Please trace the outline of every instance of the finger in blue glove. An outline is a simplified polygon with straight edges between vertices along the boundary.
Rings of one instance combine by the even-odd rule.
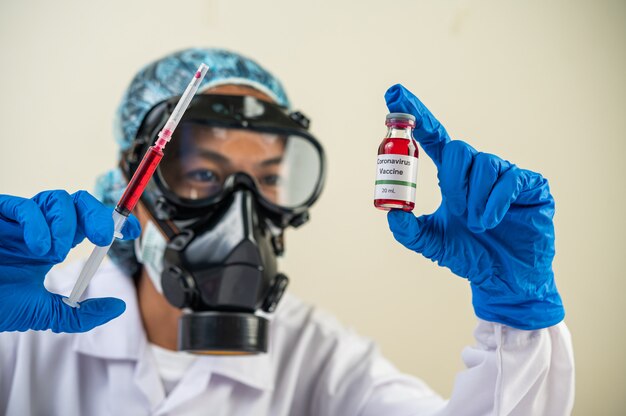
[[[414,115],[416,118],[416,126],[413,133],[415,138],[427,154],[439,168],[440,164],[443,147],[450,139],[446,130],[424,105],[421,102],[418,98],[400,84],[396,84],[389,88],[385,94],[385,98],[389,112],[400,112]]]
[[[50,249],[51,243],[49,229],[46,221],[39,207],[33,200],[24,198],[5,195],[0,195],[0,220],[6,221],[17,222],[22,228],[25,242],[31,253],[35,255],[45,255]]]
[[[86,236],[93,243],[99,246],[107,246],[111,241],[114,230],[114,226],[112,218],[112,213],[110,209],[104,209],[101,203],[94,197],[86,191],[79,191],[72,195],[76,209],[78,222],[77,232],[74,238],[74,246],[82,241]],[[141,228],[138,220],[134,215],[130,215],[122,228],[123,240],[132,240],[140,236]]]

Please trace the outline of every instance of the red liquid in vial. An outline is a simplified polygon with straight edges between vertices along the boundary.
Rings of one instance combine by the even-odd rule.
[[[131,213],[158,165],[164,154],[160,149],[154,146],[151,146],[146,153],[136,171],[133,175],[124,193],[118,203],[116,210],[125,216]]]
[[[419,153],[417,145],[414,139],[400,138],[395,138],[385,138],[379,147],[378,151],[378,155],[388,154],[392,154],[408,156],[412,156],[418,158]],[[374,206],[379,209],[387,211],[394,209],[401,209],[408,212],[412,211],[415,206],[415,202],[395,199],[374,199]]]

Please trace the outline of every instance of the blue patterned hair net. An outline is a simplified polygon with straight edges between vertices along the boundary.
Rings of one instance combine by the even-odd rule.
[[[114,136],[120,147],[121,152],[131,147],[143,119],[149,110],[157,103],[175,96],[182,94],[200,64],[205,62],[210,68],[201,85],[200,90],[206,89],[220,85],[232,84],[249,86],[263,92],[280,105],[289,107],[289,100],[279,80],[251,59],[223,49],[192,48],[170,54],[146,66],[136,74],[123,96],[115,116],[114,127]],[[127,182],[120,169],[116,168],[99,177],[96,184],[95,195],[107,206],[114,207],[126,187]],[[110,252],[110,257],[129,274],[134,274],[138,269],[132,242],[116,240]]]
[[[168,98],[182,94],[200,64],[205,63],[210,67],[201,85],[200,90],[220,85],[229,84],[246,85],[259,90],[269,96],[280,105],[289,106],[288,99],[282,85],[274,76],[250,59],[222,49],[211,49],[193,48],[174,53],[146,66],[135,76],[123,97],[117,112],[114,127],[114,135],[122,150],[128,149],[131,145],[142,121],[146,114],[155,104]]]

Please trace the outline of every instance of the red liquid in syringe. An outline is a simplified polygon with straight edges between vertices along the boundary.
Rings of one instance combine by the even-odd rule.
[[[158,165],[164,154],[162,150],[155,146],[151,146],[146,153],[136,171],[133,175],[124,193],[117,204],[116,209],[120,214],[127,216],[132,212]]]

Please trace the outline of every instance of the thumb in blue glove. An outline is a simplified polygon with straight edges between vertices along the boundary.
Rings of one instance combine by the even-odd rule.
[[[81,308],[71,308],[62,301],[62,296],[48,292],[42,283],[52,266],[63,261],[70,250],[86,237],[95,244],[105,246],[113,239],[113,223],[111,210],[105,207],[86,191],[80,191],[70,196],[66,191],[45,191],[30,199],[0,194],[0,331],[25,331],[29,329],[40,330],[50,329],[54,332],[84,332],[107,322],[123,313],[125,306],[123,300],[112,298],[91,299],[81,302]],[[140,226],[136,218],[131,215],[123,230],[124,238],[133,239],[140,234]]]
[[[409,91],[399,84],[388,89],[385,98],[390,112],[404,112],[416,116],[415,138],[436,165],[442,197],[442,204],[433,214],[416,217],[411,213],[395,210],[388,212],[389,226],[396,240],[408,248],[419,253],[469,280],[471,284],[474,310],[478,317],[522,329],[537,329],[554,325],[564,318],[564,309],[555,285],[552,264],[554,253],[554,201],[547,182],[541,175],[518,167],[494,155],[479,152],[466,143],[457,140],[451,141],[446,131],[425,106]]]

